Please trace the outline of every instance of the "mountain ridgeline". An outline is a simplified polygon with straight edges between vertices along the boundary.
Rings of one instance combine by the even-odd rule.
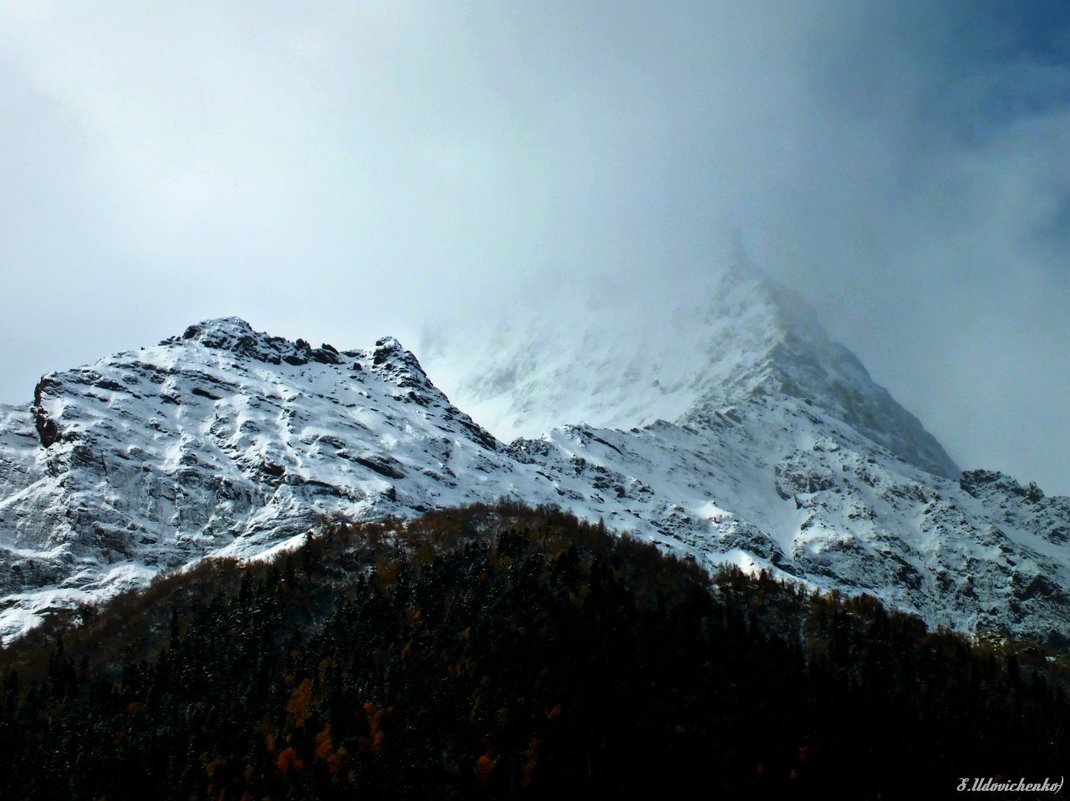
[[[919,615],[932,627],[1065,645],[1070,625],[1070,502],[991,470],[960,471],[937,441],[870,376],[851,352],[831,341],[802,302],[751,271],[726,271],[703,296],[650,327],[619,330],[592,317],[590,327],[553,336],[515,320],[515,328],[463,352],[454,393],[475,420],[435,386],[415,356],[389,336],[367,349],[346,350],[268,335],[233,317],[205,321],[159,343],[42,377],[25,406],[0,406],[0,641],[11,642],[48,619],[148,584],[155,575],[211,557],[261,558],[296,542],[321,519],[411,519],[436,509],[501,500],[554,506],[715,569],[724,564],[847,595],[870,594],[889,607]],[[494,436],[520,420],[548,426],[505,443]]]
[[[1,796],[12,799],[362,798],[405,799],[626,797],[905,798],[923,787],[935,798],[954,795],[962,776],[1051,776],[1056,766],[1070,764],[1070,721],[1065,668],[1037,653],[971,645],[961,635],[929,631],[922,620],[884,608],[874,597],[812,593],[727,566],[712,576],[698,565],[552,509],[503,504],[434,512],[411,521],[325,523],[273,560],[210,560],[89,610],[78,627],[41,627],[0,653]]]

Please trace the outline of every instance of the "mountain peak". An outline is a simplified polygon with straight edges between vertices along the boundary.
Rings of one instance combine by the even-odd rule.
[[[248,322],[236,315],[205,320],[187,327],[181,336],[170,337],[159,344],[164,345],[173,345],[185,343],[198,343],[205,348],[228,351],[237,355],[274,363],[280,363],[283,357],[290,354],[302,340],[292,343],[280,337],[272,337],[263,332],[256,332]]]
[[[247,321],[237,316],[224,317],[205,320],[189,326],[182,335],[182,339],[187,340],[196,339],[207,347],[226,348],[231,343],[254,337],[256,333]]]
[[[299,366],[314,362],[330,365],[350,364],[354,371],[365,367],[390,377],[395,384],[412,389],[435,390],[416,356],[391,335],[377,340],[373,349],[340,353],[337,348],[325,343],[317,348],[304,339],[290,340],[254,330],[248,322],[236,315],[206,320],[189,326],[181,336],[172,337],[161,342],[161,346],[180,346],[195,343],[209,349],[226,351],[239,357],[275,365],[286,364]]]
[[[276,365],[286,362],[292,365],[301,365],[313,361],[328,363],[338,363],[338,350],[327,344],[315,349],[304,339],[291,340],[254,330],[248,322],[236,315],[205,320],[187,327],[181,336],[171,337],[161,342],[161,346],[168,346],[195,343],[209,349],[226,351],[238,356]]]
[[[544,315],[525,319],[513,309],[493,336],[483,336],[473,343],[446,343],[433,356],[440,385],[500,437],[533,436],[560,425],[578,422],[620,428],[643,426],[659,419],[697,424],[720,408],[772,397],[804,401],[847,424],[907,462],[940,476],[955,477],[960,471],[936,440],[872,378],[854,354],[828,337],[813,309],[796,293],[776,285],[759,269],[740,262],[719,272],[707,286],[679,300],[668,313],[651,307],[643,298],[627,297],[617,303],[602,289],[568,325]]]
[[[718,350],[729,354],[726,371],[707,382],[685,417],[688,422],[695,422],[719,406],[744,402],[757,396],[776,395],[799,399],[843,422],[907,462],[937,475],[955,479],[961,470],[917,418],[898,403],[885,388],[877,384],[854,353],[829,337],[811,306],[799,294],[776,284],[755,268],[738,267],[729,270],[719,284],[720,291],[745,296],[740,308],[749,307],[718,340]],[[756,346],[747,353],[732,347],[732,340],[740,337]],[[743,329],[755,322],[759,327],[744,333]]]

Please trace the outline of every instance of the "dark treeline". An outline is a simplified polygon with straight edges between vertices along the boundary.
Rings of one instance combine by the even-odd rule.
[[[438,512],[413,523],[326,524],[300,548],[272,563],[211,562],[114,601],[76,627],[39,634],[0,652],[0,799],[406,799],[598,796],[632,798],[900,798],[918,794],[952,796],[962,777],[1045,778],[1070,765],[1070,713],[1062,686],[1017,657],[971,646],[961,636],[930,632],[914,617],[886,611],[872,599],[807,594],[771,580],[728,570],[711,577],[695,565],[551,510],[501,506]]]

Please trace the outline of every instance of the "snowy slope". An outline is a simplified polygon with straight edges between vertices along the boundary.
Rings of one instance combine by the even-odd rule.
[[[1000,473],[972,472],[954,480],[937,477],[902,461],[848,426],[801,400],[763,397],[715,413],[700,426],[661,422],[631,431],[565,426],[540,439],[515,441],[510,450],[554,476],[571,508],[593,510],[612,527],[648,531],[676,550],[713,564],[731,562],[749,569],[764,568],[815,587],[876,595],[892,606],[919,614],[931,623],[965,631],[1001,631],[1043,639],[1064,634],[1070,621],[1070,498],[1046,498],[1035,486],[1023,487]]]
[[[747,277],[723,284],[706,326],[680,324],[701,356],[686,350],[695,378],[685,382],[683,362],[635,363],[646,393],[612,384],[611,350],[577,352],[572,361],[589,367],[601,394],[585,411],[612,415],[614,398],[642,419],[641,402],[672,417],[629,428],[572,424],[505,446],[460,411],[431,383],[414,356],[388,337],[367,350],[339,351],[257,333],[238,318],[206,321],[154,347],[118,354],[88,366],[43,377],[30,407],[0,407],[0,637],[11,638],[37,622],[46,610],[99,599],[208,554],[261,555],[306,532],[319,516],[411,516],[431,508],[504,497],[557,505],[701,560],[770,569],[816,587],[870,592],[935,624],[1043,637],[1070,631],[1070,498],[1050,498],[995,472],[958,475],[938,444],[870,378],[852,355],[829,341],[809,316]],[[539,402],[567,396],[545,378],[565,361],[514,372]]]

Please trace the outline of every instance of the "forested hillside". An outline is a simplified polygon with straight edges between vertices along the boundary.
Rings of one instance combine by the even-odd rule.
[[[1056,777],[1070,762],[1070,714],[1059,663],[1037,652],[974,647],[957,635],[929,632],[917,618],[886,611],[871,598],[841,599],[726,570],[712,577],[697,566],[552,510],[479,506],[431,514],[414,522],[324,523],[301,547],[270,562],[210,561],[85,614],[81,626],[45,628],[0,652],[3,680],[0,707],[0,798],[13,799],[557,798],[581,796],[656,798],[894,798],[917,794],[953,795],[961,776]]]

